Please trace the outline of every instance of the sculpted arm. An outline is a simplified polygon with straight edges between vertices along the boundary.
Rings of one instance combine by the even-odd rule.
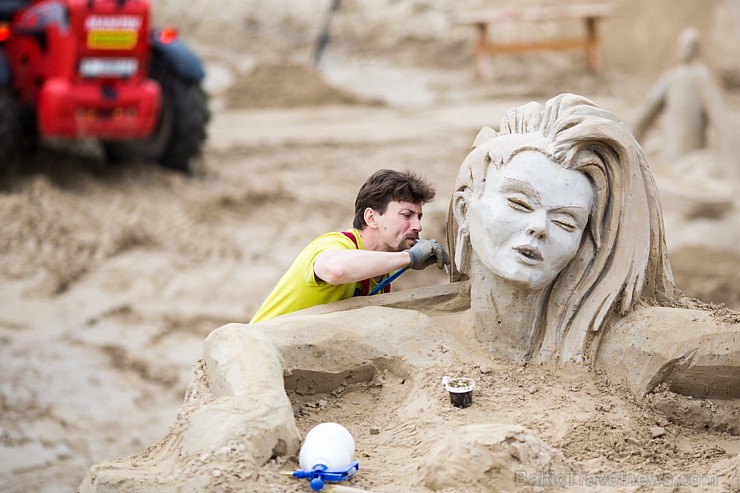
[[[210,390],[218,397],[233,396],[251,396],[254,385],[262,385],[266,388],[277,387],[282,391],[283,368],[279,353],[263,332],[237,324],[230,324],[213,331],[205,340],[203,356],[207,366],[207,373]]]
[[[669,84],[670,73],[658,80],[658,82],[651,90],[647,98],[642,104],[642,108],[631,129],[634,136],[638,141],[642,141],[649,129],[663,109],[665,102],[666,95]]]
[[[205,341],[203,355],[208,388],[215,400],[202,408],[191,419],[191,425],[185,436],[184,449],[193,453],[201,453],[205,450],[215,450],[237,437],[242,437],[253,460],[265,464],[276,451],[287,454],[296,452],[300,443],[291,404],[284,390],[283,363],[277,347],[264,332],[243,324],[228,324],[212,332]]]
[[[702,103],[716,140],[716,146],[723,161],[728,163],[735,162],[737,152],[734,147],[734,139],[732,134],[733,127],[728,116],[727,107],[720,88],[717,84],[708,68],[702,67],[702,78],[704,82],[701,86],[701,93]]]
[[[698,398],[734,399],[740,396],[740,325],[735,317],[728,317],[730,321],[722,321],[721,313],[704,310],[668,307],[645,307],[634,311],[619,321],[601,340],[595,364],[609,370],[611,375],[628,383],[637,394],[644,395],[652,391],[661,383],[668,383],[673,391]]]

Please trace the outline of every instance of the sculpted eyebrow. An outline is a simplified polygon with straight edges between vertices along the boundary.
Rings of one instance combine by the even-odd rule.
[[[556,212],[569,212],[588,211],[588,209],[582,205],[573,203],[574,204],[565,204],[554,207],[549,210]]]
[[[540,205],[541,205],[541,201],[539,193],[532,187],[530,183],[524,180],[513,178],[505,178],[504,182],[502,187],[503,191],[516,191],[524,193],[528,195]]]

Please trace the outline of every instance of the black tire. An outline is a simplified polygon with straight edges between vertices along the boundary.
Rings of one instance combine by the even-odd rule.
[[[207,97],[198,81],[189,81],[179,78],[167,70],[154,70],[151,77],[161,85],[163,100],[162,107],[154,134],[150,138],[129,142],[104,142],[103,146],[108,162],[119,163],[138,158],[155,161],[165,167],[187,173],[191,172],[191,163],[201,152],[202,146],[206,138],[206,127],[210,117]]]
[[[8,88],[0,87],[0,171],[3,175],[12,174],[16,171],[20,153],[22,149],[23,137],[23,125],[21,119],[21,106],[15,94]]]
[[[172,78],[168,81],[161,81],[163,87],[170,86],[164,91],[172,95],[171,102],[173,107],[172,116],[173,120],[169,143],[165,151],[158,160],[163,166],[183,171],[188,171],[191,161],[200,155],[202,148],[207,136],[206,127],[210,117],[207,96],[199,83],[189,83],[176,78]]]

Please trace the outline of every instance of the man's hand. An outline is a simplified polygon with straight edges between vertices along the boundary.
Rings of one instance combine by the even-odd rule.
[[[419,239],[414,246],[407,250],[411,258],[411,261],[408,267],[416,270],[422,270],[431,265],[436,263],[438,268],[442,269],[445,265],[449,265],[449,256],[440,243],[435,240],[429,240]]]

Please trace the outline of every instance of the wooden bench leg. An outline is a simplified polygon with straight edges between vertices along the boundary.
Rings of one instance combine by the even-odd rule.
[[[603,72],[603,63],[601,53],[601,42],[598,31],[598,19],[594,17],[589,17],[585,19],[586,27],[586,36],[585,51],[587,66],[592,73],[599,74]]]
[[[488,29],[486,23],[476,24],[477,32],[477,36],[474,49],[476,62],[476,76],[480,79],[487,80],[492,77],[492,71],[489,49]]]

